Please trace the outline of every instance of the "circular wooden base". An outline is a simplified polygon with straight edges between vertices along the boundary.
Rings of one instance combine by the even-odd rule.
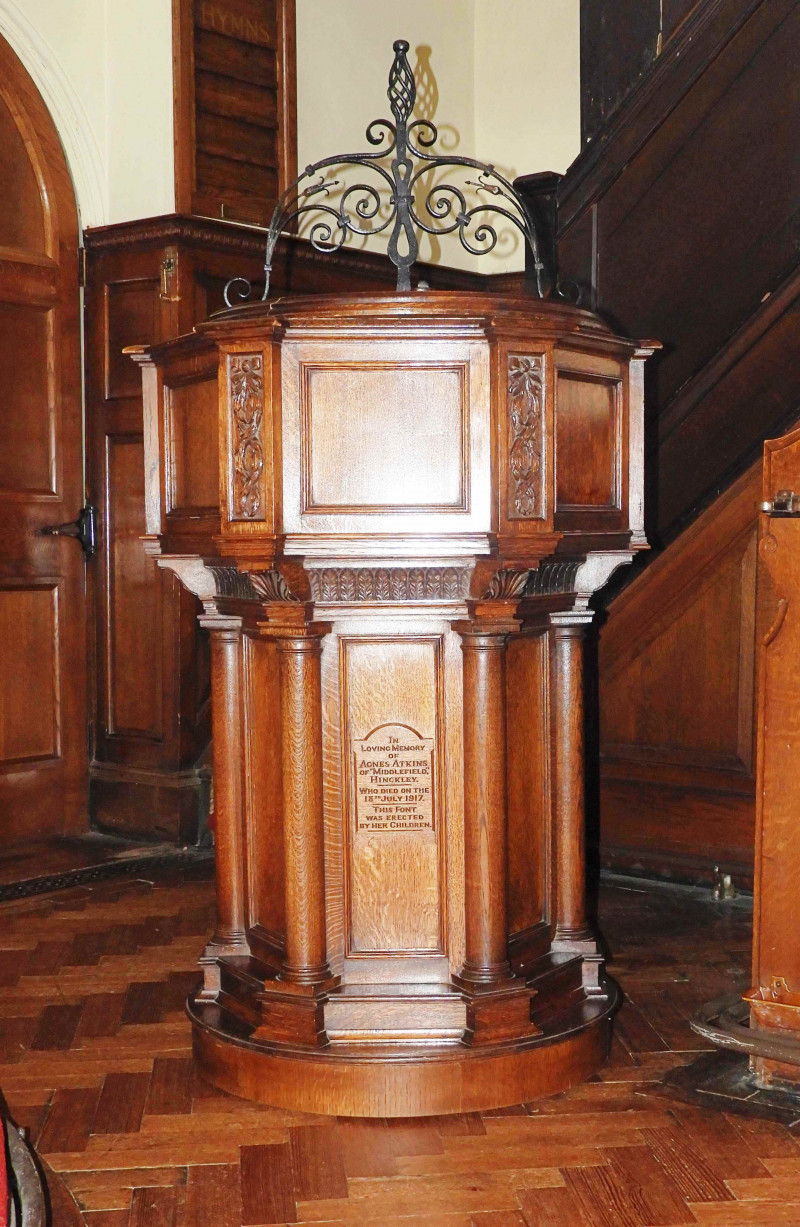
[[[590,1005],[585,1001],[579,1017],[559,1034],[473,1048],[462,1045],[424,1049],[331,1045],[322,1049],[302,1049],[255,1042],[236,1034],[238,1021],[214,1006],[188,1001],[188,1013],[193,1024],[194,1057],[203,1076],[220,1090],[276,1107],[316,1113],[370,1117],[401,1117],[481,1111],[512,1105],[559,1092],[588,1079],[607,1059],[612,1014],[617,1002],[617,992],[613,989]]]

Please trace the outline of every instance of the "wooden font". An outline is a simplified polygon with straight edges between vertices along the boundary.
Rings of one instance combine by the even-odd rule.
[[[203,957],[204,984],[189,1002],[197,1059],[208,1078],[226,1090],[294,1108],[354,1115],[414,1115],[499,1106],[553,1091],[591,1074],[604,1059],[615,999],[585,912],[582,653],[591,595],[645,543],[642,522],[642,367],[651,349],[617,337],[593,314],[560,304],[468,292],[299,297],[218,314],[185,338],[133,352],[143,369],[149,551],[203,601],[202,625],[210,631],[219,922]]]

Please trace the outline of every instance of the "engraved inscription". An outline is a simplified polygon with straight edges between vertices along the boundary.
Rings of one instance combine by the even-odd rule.
[[[408,831],[434,829],[433,782],[433,738],[424,738],[407,726],[399,724],[387,724],[374,729],[365,740],[354,739],[353,748],[356,797],[356,823],[358,831]]]
[[[543,466],[544,410],[542,357],[538,356],[509,355],[508,366],[509,469],[508,514],[510,519],[540,519],[544,517],[543,482]]]
[[[269,47],[273,46],[274,40],[270,34],[270,30],[265,22],[242,14],[228,11],[224,5],[207,0],[201,0],[196,13],[197,24],[200,28],[254,43]]]
[[[261,488],[261,480],[264,464],[262,431],[264,407],[263,376],[263,360],[261,354],[237,354],[229,357],[229,391],[233,433],[232,441],[234,480],[232,519],[263,519]]]

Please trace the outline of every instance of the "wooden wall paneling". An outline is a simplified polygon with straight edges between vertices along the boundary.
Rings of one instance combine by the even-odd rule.
[[[753,769],[755,641],[762,618],[757,609],[755,581],[755,530],[761,466],[754,466],[612,602],[600,636],[601,857],[608,864],[708,879],[716,862],[745,882],[751,880],[755,789]]]
[[[266,224],[279,193],[296,176],[295,0],[173,0],[176,198],[178,210],[205,216]]]
[[[0,36],[0,152],[5,188],[0,206],[0,550],[0,837],[8,845],[48,835],[76,833],[86,828],[86,564],[78,543],[66,536],[42,536],[43,528],[74,520],[83,504],[77,208],[69,171],[53,121],[34,84],[9,44]]]
[[[121,352],[125,346],[157,342],[188,331],[196,320],[222,305],[222,289],[234,265],[253,271],[254,242],[248,233],[224,225],[210,232],[198,226],[199,240],[192,244],[193,224],[145,223],[87,231],[87,433],[90,489],[100,514],[95,616],[97,673],[90,813],[97,824],[126,833],[188,841],[195,839],[209,793],[204,764],[210,735],[208,639],[196,622],[197,602],[170,572],[159,571],[140,541],[145,530],[141,376],[134,362]],[[212,379],[210,396],[198,395],[179,378],[167,389],[171,488],[165,492],[170,513],[189,526],[205,513],[217,511],[216,475],[210,484],[203,475],[216,471],[216,380]]]

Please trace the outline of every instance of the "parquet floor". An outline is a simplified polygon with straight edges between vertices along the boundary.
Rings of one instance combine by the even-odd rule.
[[[214,909],[207,866],[147,881],[108,882],[0,907],[0,1084],[11,1112],[77,1201],[87,1227],[262,1227],[267,1224],[326,1224],[330,1227],[583,1227],[800,1224],[800,1143],[779,1124],[686,1108],[658,1092],[663,1072],[692,1058],[700,1044],[685,1021],[696,1004],[745,984],[749,952],[749,918],[746,909],[712,905],[659,889],[603,886],[600,919],[613,955],[612,969],[628,995],[617,1021],[611,1062],[594,1081],[556,1098],[495,1113],[410,1121],[333,1120],[262,1108],[218,1093],[193,1074],[183,1003]]]

